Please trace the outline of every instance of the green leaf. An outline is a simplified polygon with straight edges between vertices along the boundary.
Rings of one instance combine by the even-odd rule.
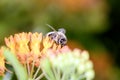
[[[16,56],[10,51],[6,48],[4,48],[4,55],[8,62],[9,61],[10,62],[14,69],[17,76],[18,80],[28,80],[27,72],[20,62],[18,60]]]

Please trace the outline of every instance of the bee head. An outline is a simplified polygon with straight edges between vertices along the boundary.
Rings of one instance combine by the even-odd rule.
[[[64,38],[60,38],[58,41],[58,43],[62,45],[63,46],[65,46],[67,42],[67,39],[63,37]]]

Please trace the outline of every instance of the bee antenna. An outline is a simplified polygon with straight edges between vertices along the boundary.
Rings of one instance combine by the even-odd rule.
[[[46,24],[48,27],[55,31],[56,31],[51,25],[47,24]]]

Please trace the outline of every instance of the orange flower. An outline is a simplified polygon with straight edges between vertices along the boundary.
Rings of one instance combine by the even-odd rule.
[[[15,49],[16,44],[15,46],[15,41],[13,37],[14,36],[11,36],[7,39],[6,37],[5,40],[6,44],[14,54],[16,50]]]
[[[39,33],[33,33],[35,34],[30,33],[31,37],[30,45],[31,53],[34,53],[34,55],[38,55],[39,57],[40,53],[40,50],[41,46],[40,46],[42,39],[42,33],[38,34]]]
[[[0,52],[0,76],[4,75],[5,69],[5,60],[3,55],[3,51],[1,47]]]
[[[16,49],[17,53],[24,54],[28,54],[30,50],[29,49],[28,42],[29,44],[30,38],[29,34],[22,32],[24,33],[15,34],[14,39],[16,42]]]
[[[51,40],[47,35],[43,40],[43,44],[44,50],[43,48],[43,53],[45,53],[47,49],[51,47],[53,44],[53,40]]]
[[[56,49],[56,50],[61,48],[61,46],[56,44],[56,43],[47,36],[43,37],[42,33],[36,33],[38,32],[34,33],[32,33],[28,32],[30,33],[26,33],[22,32],[24,33],[15,34],[14,36],[10,36],[9,38],[5,38],[5,41],[8,48],[15,54],[16,54],[16,55],[22,64],[24,64],[28,62],[29,63],[33,62],[33,60],[38,67],[39,63],[39,60],[41,56],[41,54],[46,53],[46,52],[49,48]]]

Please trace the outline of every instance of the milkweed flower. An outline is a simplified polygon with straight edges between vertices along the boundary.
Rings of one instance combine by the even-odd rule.
[[[49,80],[80,80],[84,79],[88,80],[92,80],[94,77],[93,63],[92,62],[89,58],[89,53],[86,51],[82,51],[78,49],[71,50],[67,45],[65,46],[61,46],[60,44],[56,44],[54,40],[53,40],[47,36],[43,36],[42,33],[30,33],[32,32],[27,33],[23,32],[23,33],[14,34],[14,35],[7,38],[5,38],[5,42],[7,46],[7,47],[17,58],[20,62],[27,70],[28,79],[31,80],[40,80],[43,76]],[[4,72],[5,66],[4,57],[1,53],[3,53],[0,49],[0,60],[3,62],[0,62],[0,74],[1,76]]]
[[[89,55],[87,51],[82,51],[78,49],[74,49],[73,51],[68,48],[68,46],[66,46],[58,50],[55,50],[57,51],[50,49],[51,50],[47,51],[47,53],[41,60],[41,66],[43,71],[45,75],[48,80],[81,80],[85,79],[88,80],[92,80],[94,77],[93,63],[92,62],[89,58]]]
[[[5,71],[5,59],[3,55],[3,50],[4,49],[0,48],[0,76],[3,76]]]
[[[38,74],[37,74],[39,70],[34,70],[39,67],[41,62],[40,63],[40,59],[42,55],[46,54],[46,53],[48,50],[50,48],[54,50],[60,49],[61,47],[61,46],[57,44],[47,36],[43,36],[42,33],[30,33],[32,32],[27,33],[23,32],[23,33],[14,34],[13,36],[11,35],[10,37],[6,38],[5,37],[5,42],[7,46],[7,47],[10,51],[11,52],[15,55],[20,62],[27,71],[28,77],[29,79],[33,79],[34,80],[36,78]],[[43,74],[42,75],[43,77]]]
[[[56,47],[57,49],[57,45],[54,43],[54,45],[52,40],[50,40],[50,38],[46,36],[45,38],[42,34],[43,33],[34,33],[28,32],[30,33],[26,33],[22,32],[24,33],[20,33],[13,35],[15,36],[11,36],[7,38],[5,38],[5,42],[7,46],[10,50],[11,51],[16,55],[22,64],[23,64],[27,63],[28,60],[29,63],[35,61],[35,62],[38,67],[39,63],[40,62],[38,62],[41,56],[41,54],[44,54],[47,50],[48,49],[54,47],[52,48]],[[55,44],[56,46],[54,46]]]

